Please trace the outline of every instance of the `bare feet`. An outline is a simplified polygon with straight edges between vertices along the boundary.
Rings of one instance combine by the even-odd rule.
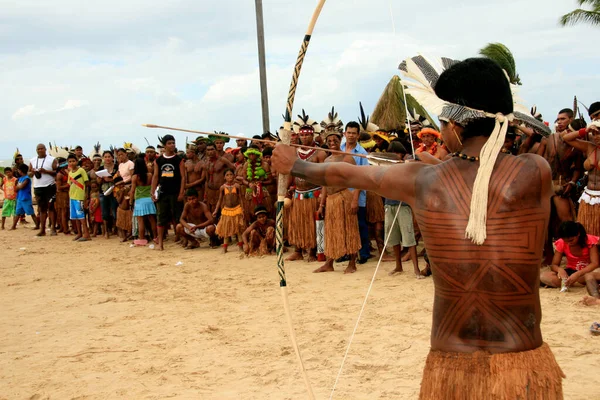
[[[388,273],[389,276],[392,276],[403,273],[404,272],[402,268],[403,267],[396,268]]]
[[[344,274],[349,274],[353,273],[357,271],[357,269],[355,265],[348,265],[348,267],[344,270]]]
[[[415,267],[414,272],[416,279],[420,280],[421,279],[425,279],[425,275],[424,277],[421,272],[418,268]]]
[[[222,254],[226,254],[227,252],[228,245],[227,247],[227,245],[223,245],[223,247]]]
[[[291,261],[302,260],[303,258],[303,256],[301,252],[294,252],[292,255],[287,258],[286,257],[286,261]]]
[[[10,231],[15,230],[17,229],[14,227],[12,227],[8,230],[12,230]]]
[[[73,240],[74,241],[78,241],[82,236],[80,235],[78,235],[74,237]]]
[[[582,302],[583,304],[587,306],[600,305],[600,299],[594,297],[588,296],[587,295],[583,297]]]
[[[46,232],[44,231],[42,232],[38,232],[40,233],[36,234],[36,236],[41,237],[46,236]]]
[[[386,253],[384,253],[383,257],[381,259],[382,262],[394,262],[396,261],[395,257],[391,256]]]
[[[313,273],[330,272],[334,271],[333,265],[330,264],[332,263],[325,263],[324,265],[314,270]]]
[[[194,241],[190,240],[185,248],[187,250],[191,250],[199,247],[199,243],[196,241]]]
[[[312,254],[309,253],[309,255],[307,259],[307,262],[314,262],[318,260],[316,255]]]

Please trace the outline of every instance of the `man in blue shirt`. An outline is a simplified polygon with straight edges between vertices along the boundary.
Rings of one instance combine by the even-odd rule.
[[[359,252],[358,264],[363,264],[371,257],[370,252],[370,244],[367,220],[366,203],[366,192],[362,190],[360,191],[355,191],[351,211],[357,213],[359,224],[359,229],[361,240],[361,248]],[[359,124],[355,121],[347,122],[344,135],[346,140],[341,146],[341,150],[347,153],[355,154],[368,155],[367,151],[358,143],[360,128]],[[368,160],[363,157],[354,156],[355,163],[359,166],[364,166],[369,165]]]

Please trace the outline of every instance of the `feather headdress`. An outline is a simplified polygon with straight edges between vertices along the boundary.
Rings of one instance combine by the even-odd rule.
[[[338,116],[338,114],[332,106],[331,112],[329,112],[326,118],[321,122],[321,126],[323,129],[322,135],[324,139],[333,134],[340,136],[342,135],[344,126],[342,121]]]
[[[132,143],[130,142],[124,142],[124,147],[123,147],[126,151],[127,153],[131,153],[138,154],[141,152],[139,148]]]
[[[375,132],[375,131],[379,130],[379,127],[373,123],[369,121],[369,116],[365,114],[363,107],[361,102],[359,102],[360,112],[359,122],[360,128],[360,133],[366,132],[369,133]]]
[[[62,158],[66,159],[70,153],[68,148],[64,147],[60,147],[55,144],[53,147],[51,143],[49,143],[49,148],[48,152],[52,157],[57,158]]]
[[[213,142],[214,142],[218,140],[222,140],[225,143],[229,143],[230,139],[230,138],[227,137],[217,136],[211,134],[207,137]],[[229,135],[225,132],[215,131],[215,134],[220,135]]]
[[[20,156],[20,152],[18,147],[17,147],[15,152],[13,156],[13,159],[16,159],[19,154]]]
[[[102,157],[102,153],[101,146],[99,142],[97,142],[97,143],[93,145],[93,151],[90,153],[89,158],[92,159],[99,157]]]
[[[294,133],[298,133],[301,131],[305,131],[312,130],[316,134],[321,133],[321,125],[317,122],[309,117],[303,109],[302,111],[302,115],[298,115],[298,120],[294,121],[292,126]]]
[[[483,244],[487,236],[486,228],[489,182],[496,161],[504,142],[510,121],[516,120],[533,124],[543,124],[531,116],[528,109],[515,103],[513,113],[506,115],[500,113],[496,114],[445,101],[436,96],[434,88],[442,72],[460,61],[447,58],[437,59],[435,64],[423,56],[419,55],[405,60],[400,64],[399,68],[408,80],[404,81],[407,94],[411,94],[423,107],[438,115],[439,119],[443,121],[453,121],[464,126],[475,119],[490,118],[495,119],[495,126],[480,153],[480,163],[473,187],[469,218],[464,236],[479,245]],[[514,93],[515,84],[510,86],[513,93],[513,104],[517,96]]]

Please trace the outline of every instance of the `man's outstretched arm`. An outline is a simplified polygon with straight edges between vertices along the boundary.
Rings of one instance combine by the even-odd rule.
[[[395,165],[390,167],[374,166],[356,166],[345,162],[315,163],[305,162],[297,158],[295,148],[279,144],[274,151],[272,159],[272,168],[279,173],[290,174],[307,180],[312,183],[324,186],[353,188],[375,192],[386,198],[404,201],[410,204],[414,203],[416,174],[423,168],[430,167],[419,162]]]

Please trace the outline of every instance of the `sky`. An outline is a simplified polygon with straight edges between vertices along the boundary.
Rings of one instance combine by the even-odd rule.
[[[142,148],[167,132],[140,126],[147,123],[211,132],[217,130],[249,137],[262,133],[262,129],[254,0],[169,0],[161,1],[133,0],[86,2],[71,0],[20,0],[16,2],[0,1],[0,143],[0,162],[8,162],[18,146],[26,159],[35,155],[35,144],[52,142],[62,146],[82,145],[87,155],[98,141],[105,148],[131,142]],[[577,7],[575,0],[487,0],[472,0],[407,2],[398,0],[330,0],[325,3],[310,44],[297,89],[294,116],[303,110],[320,122],[334,105],[345,123],[358,118],[360,101],[369,115],[388,81],[397,73],[400,60],[419,54],[463,59],[474,55],[489,42],[501,42],[512,50],[523,85],[519,94],[528,107],[535,103],[546,119],[553,121],[559,109],[572,106],[574,94],[587,105],[599,99],[600,77],[598,66],[600,58],[590,44],[598,38],[599,28],[584,26],[562,28],[557,21],[561,15]],[[279,129],[296,57],[309,20],[316,5],[316,0],[263,0],[269,109],[271,132]],[[187,134],[174,134],[182,148]]]

